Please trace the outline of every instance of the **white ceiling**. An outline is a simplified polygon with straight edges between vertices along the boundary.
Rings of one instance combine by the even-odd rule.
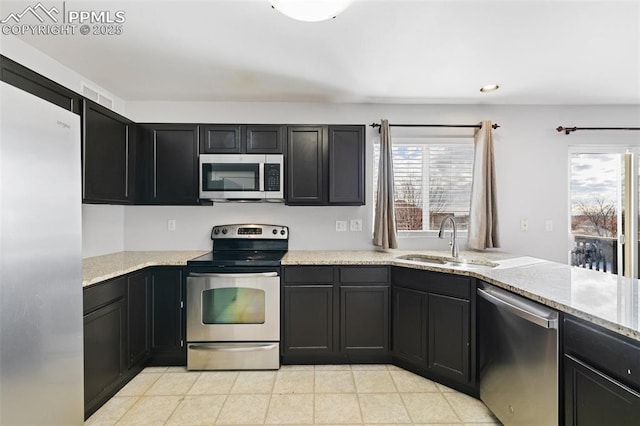
[[[125,10],[126,18],[121,36],[29,36],[22,39],[125,100],[236,101],[293,101],[382,103],[565,104],[640,104],[640,1],[459,1],[357,0],[338,18],[318,23],[302,23],[286,17],[271,8],[268,0],[157,1],[66,1],[66,8],[97,10]],[[487,95],[478,92],[481,85],[494,82],[502,85],[499,91]],[[17,8],[16,3],[3,1],[2,12]]]

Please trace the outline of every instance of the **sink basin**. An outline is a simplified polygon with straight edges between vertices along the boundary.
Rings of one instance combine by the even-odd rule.
[[[407,255],[402,255],[397,257],[397,259],[421,263],[430,264],[463,268],[468,269],[473,269],[492,268],[498,266],[498,263],[479,259],[458,258],[442,256],[438,256],[417,254],[409,254]]]
[[[406,260],[415,262],[430,263],[443,265],[447,263],[446,258],[441,257],[424,255],[414,254],[407,255],[403,255],[396,257],[401,260]]]

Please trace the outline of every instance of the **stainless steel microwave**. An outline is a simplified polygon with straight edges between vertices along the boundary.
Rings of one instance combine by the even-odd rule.
[[[201,154],[199,160],[200,182],[199,195],[201,199],[210,199],[216,201],[261,201],[284,202],[284,190],[283,155],[261,154]]]

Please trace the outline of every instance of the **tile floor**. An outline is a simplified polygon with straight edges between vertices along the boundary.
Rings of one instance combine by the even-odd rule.
[[[154,367],[146,368],[100,409],[86,421],[86,425],[335,425],[363,425],[398,424],[427,425],[431,424],[500,425],[498,421],[480,401],[397,367],[389,365],[317,365],[313,366],[282,366],[279,371],[226,371],[188,372],[184,367]]]

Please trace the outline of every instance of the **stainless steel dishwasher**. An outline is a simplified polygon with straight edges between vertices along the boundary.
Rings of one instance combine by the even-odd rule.
[[[552,309],[482,282],[477,290],[480,398],[504,425],[555,425],[559,423],[558,400],[558,313]]]

